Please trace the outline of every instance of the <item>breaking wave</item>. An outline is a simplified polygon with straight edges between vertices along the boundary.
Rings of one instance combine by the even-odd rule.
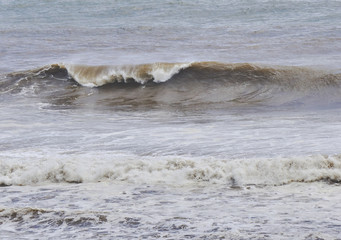
[[[309,182],[324,181],[335,183],[341,183],[341,155],[321,155],[289,157],[242,159],[228,159],[180,157],[143,157],[126,155],[104,154],[99,155],[94,153],[73,155],[53,154],[46,156],[37,156],[33,159],[4,159],[0,161],[0,185],[4,186],[13,185],[32,185],[48,183],[91,183],[113,181],[132,183],[183,185],[199,183],[230,185],[232,187],[241,187],[249,185],[281,185],[293,182]]]
[[[330,74],[320,71],[302,67],[286,66],[267,66],[245,63],[232,64],[216,62],[194,62],[192,63],[158,63],[134,65],[112,66],[92,66],[72,64],[53,64],[37,69],[27,71],[8,74],[9,78],[21,79],[38,78],[71,78],[81,85],[91,87],[98,87],[112,83],[129,83],[134,82],[142,84],[146,84],[151,82],[158,83],[162,83],[172,79],[182,79],[183,81],[200,80],[204,80],[211,81],[215,80],[245,83],[249,81],[256,83],[269,83],[280,84],[285,86],[308,87],[311,85],[328,85],[340,82],[340,74]]]
[[[38,69],[8,74],[0,82],[0,92],[5,93],[32,93],[42,98],[48,99],[48,103],[67,105],[73,104],[84,105],[88,103],[83,100],[92,98],[100,104],[117,105],[144,105],[167,104],[188,105],[208,103],[213,104],[268,104],[273,105],[290,104],[294,102],[305,102],[307,98],[313,98],[315,102],[327,101],[328,103],[341,102],[340,88],[341,74],[322,71],[309,68],[280,66],[265,66],[246,63],[232,64],[213,62],[195,62],[191,63],[160,63],[118,66],[91,66],[67,64],[54,64]],[[91,88],[83,88],[79,85],[85,86]],[[91,96],[95,93],[96,97]]]

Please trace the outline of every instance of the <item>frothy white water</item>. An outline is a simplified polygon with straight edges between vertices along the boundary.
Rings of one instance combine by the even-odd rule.
[[[197,187],[192,185],[182,188],[175,188],[163,185],[157,186],[121,183],[116,182],[112,184],[105,182],[73,185],[59,184],[26,187],[14,186],[4,188],[0,200],[0,226],[2,239],[16,239],[19,231],[22,238],[27,239],[45,238],[54,239],[133,239],[137,238],[146,239],[241,239],[338,239],[340,226],[340,215],[339,186],[317,182],[309,184],[297,183],[275,187],[255,187],[251,186],[243,189],[237,189],[222,185],[211,185],[207,187]]]
[[[242,159],[224,159],[192,157],[143,157],[112,152],[106,153],[69,154],[65,155],[61,153],[37,153],[31,152],[24,155],[17,153],[1,154],[0,167],[0,185],[32,185],[46,183],[58,183],[65,182],[69,183],[119,181],[130,183],[163,184],[179,186],[204,182],[216,184],[226,184],[241,187],[247,185],[280,185],[292,182],[307,182],[322,181],[341,182],[341,155],[325,156],[321,155],[294,157]]]

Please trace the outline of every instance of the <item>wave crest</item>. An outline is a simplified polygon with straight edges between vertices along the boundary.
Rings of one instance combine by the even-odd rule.
[[[94,66],[76,65],[66,64],[65,67],[72,78],[82,85],[84,86],[95,87],[102,86],[109,83],[118,82],[129,82],[134,81],[143,84],[149,81],[153,81],[157,83],[164,82],[170,79],[181,70],[190,66],[190,63],[155,63],[153,64],[132,65],[118,66]]]

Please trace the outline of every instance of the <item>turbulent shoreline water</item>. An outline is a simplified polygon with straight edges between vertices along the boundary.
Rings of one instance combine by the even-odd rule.
[[[96,156],[97,153],[77,154],[70,154],[66,156],[61,153],[38,154],[33,152],[28,153],[23,165],[19,156],[7,155],[6,152],[0,155],[4,158],[11,158],[10,162],[1,162],[1,175],[0,182],[1,186],[17,185],[21,186],[46,183],[89,183],[118,181],[143,184],[163,184],[179,186],[185,186],[190,184],[204,182],[241,188],[252,185],[257,186],[276,186],[296,182],[312,182],[325,181],[329,183],[341,183],[341,159],[340,155],[328,156],[320,155],[282,158],[254,159],[227,159],[195,157],[145,157],[119,154],[114,152],[102,153],[100,157]],[[37,163],[42,169],[36,169]],[[77,166],[82,161],[83,166]],[[33,155],[33,160],[28,156]]]
[[[295,1],[250,0],[246,1],[180,1],[176,0],[102,1],[22,1],[0,0],[0,239],[306,239],[340,239],[341,127],[341,61],[340,1],[299,0]]]

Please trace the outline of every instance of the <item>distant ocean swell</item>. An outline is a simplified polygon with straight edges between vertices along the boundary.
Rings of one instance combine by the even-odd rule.
[[[215,62],[195,62],[193,63],[160,63],[118,66],[90,66],[66,64],[54,64],[38,69],[8,74],[0,82],[0,91],[4,93],[26,93],[28,88],[33,89],[34,94],[58,99],[64,104],[63,100],[68,101],[72,98],[76,101],[83,93],[78,84],[89,87],[98,87],[97,94],[103,94],[102,102],[108,101],[112,104],[143,104],[158,103],[179,104],[224,103],[228,102],[236,104],[262,103],[278,105],[290,103],[311,97],[319,97],[317,101],[328,98],[328,102],[339,101],[340,97],[340,90],[341,74],[322,71],[309,68],[281,66],[264,66],[246,63],[230,64]],[[91,95],[90,90],[88,90],[87,95]]]
[[[262,186],[267,185],[281,185],[293,182],[307,182],[326,181],[332,183],[341,183],[341,155],[315,155],[311,156],[243,159],[231,159],[227,160],[211,158],[173,157],[145,157],[104,154],[99,157],[94,154],[67,155],[52,153],[47,156],[36,156],[34,160],[27,159],[23,160],[13,158],[9,161],[2,156],[0,162],[0,185],[4,186],[13,185],[32,185],[48,183],[91,183],[111,181],[116,181],[130,183],[159,184],[166,184],[178,186],[195,183],[222,184],[234,187],[244,187],[250,185]]]

